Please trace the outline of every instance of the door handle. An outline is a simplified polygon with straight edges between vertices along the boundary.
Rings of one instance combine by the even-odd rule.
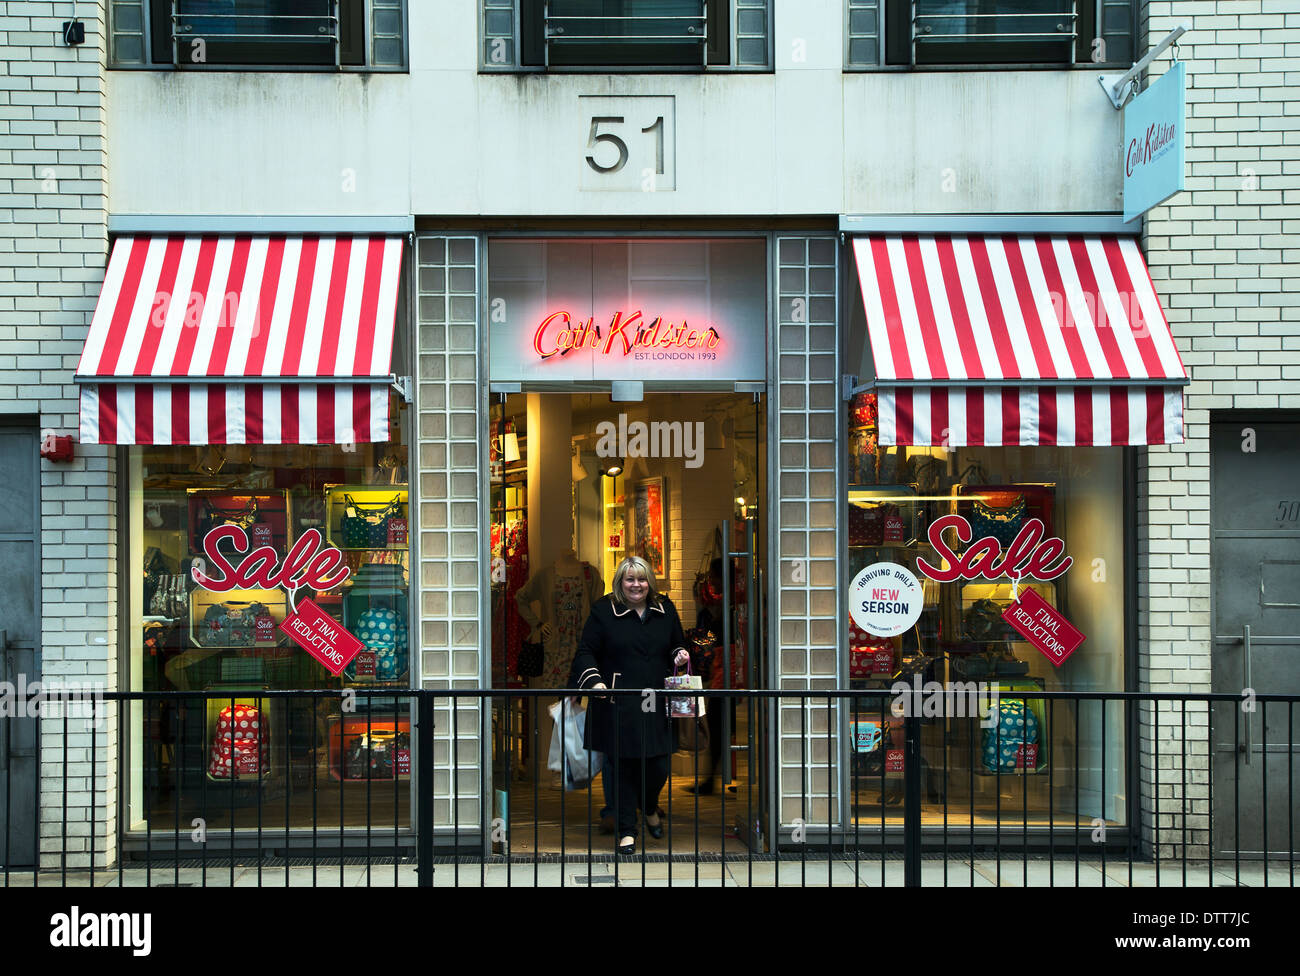
[[[10,737],[10,726],[14,720],[13,715],[0,720],[0,772],[8,771],[9,767]],[[0,629],[0,662],[3,662],[3,673],[0,673],[0,680],[4,681],[11,689],[15,686],[10,680],[13,664],[9,651],[7,635],[7,630]],[[20,707],[15,697],[13,704],[15,710]],[[16,687],[14,693],[16,697]]]
[[[1249,689],[1253,688],[1252,679],[1251,629],[1249,624],[1245,624],[1243,628],[1243,643],[1244,647],[1243,664],[1243,689]],[[1245,763],[1248,767],[1251,763],[1252,741],[1252,731],[1250,714],[1248,711],[1245,715],[1245,740],[1244,744],[1245,752]]]

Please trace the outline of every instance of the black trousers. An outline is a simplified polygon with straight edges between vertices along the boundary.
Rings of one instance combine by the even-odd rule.
[[[637,810],[653,814],[659,805],[659,795],[668,779],[670,764],[670,755],[661,755],[642,758],[606,758],[612,767],[607,773],[612,777],[611,790],[614,795],[618,837],[635,836],[637,827]]]

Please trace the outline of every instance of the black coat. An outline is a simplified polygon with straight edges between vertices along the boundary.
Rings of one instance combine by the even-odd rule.
[[[610,755],[630,758],[667,755],[674,750],[664,682],[673,672],[673,657],[686,643],[679,615],[671,601],[662,595],[650,602],[643,618],[630,608],[618,608],[608,594],[594,604],[579,641],[570,676],[570,687],[586,689],[601,681],[609,688],[654,689],[654,710],[647,712],[643,707],[644,695],[621,695],[614,698],[590,697],[585,743],[589,748]]]

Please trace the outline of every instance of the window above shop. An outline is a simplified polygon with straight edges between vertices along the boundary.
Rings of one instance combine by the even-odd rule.
[[[293,69],[401,69],[405,63],[404,0],[110,0],[110,65],[116,67],[141,67]]]
[[[689,71],[721,68],[762,69],[770,68],[770,0],[483,0],[483,68],[502,70],[654,70]]]
[[[1132,63],[1135,16],[1133,0],[847,0],[846,67],[852,70],[900,67],[927,68],[1018,66],[1051,67]]]

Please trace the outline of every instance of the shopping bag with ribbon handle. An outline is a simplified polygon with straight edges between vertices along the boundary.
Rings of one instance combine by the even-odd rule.
[[[701,696],[669,695],[668,700],[669,715],[673,718],[697,718],[705,715],[705,699]],[[693,673],[688,659],[685,674],[679,674],[676,667],[673,675],[665,678],[665,689],[669,691],[702,691],[702,682],[700,677]]]

